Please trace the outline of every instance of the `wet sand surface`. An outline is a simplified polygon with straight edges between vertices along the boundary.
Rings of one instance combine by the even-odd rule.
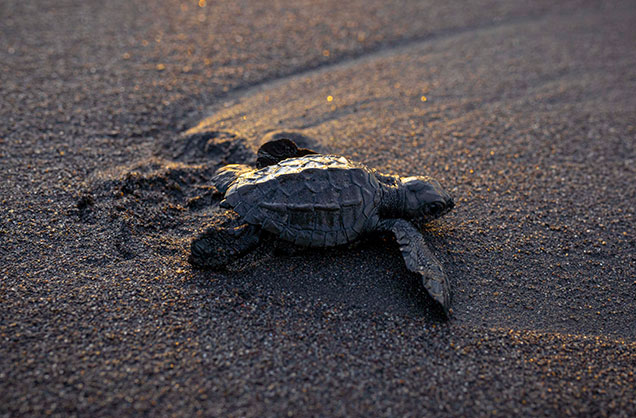
[[[636,8],[629,2],[539,2],[515,5],[493,1],[436,4],[425,2],[274,2],[259,6],[247,3],[165,2],[3,2],[0,6],[0,342],[0,415],[192,415],[269,416],[292,415],[632,415],[636,414],[636,250],[635,245],[636,179]],[[187,262],[189,242],[212,219],[220,200],[207,180],[224,163],[250,161],[261,142],[282,134],[301,137],[303,145],[348,156],[380,170],[401,175],[428,174],[441,180],[458,202],[453,212],[422,231],[447,272],[453,292],[453,318],[447,322],[405,268],[394,240],[378,234],[344,248],[281,254],[266,244],[222,273],[193,270]]]

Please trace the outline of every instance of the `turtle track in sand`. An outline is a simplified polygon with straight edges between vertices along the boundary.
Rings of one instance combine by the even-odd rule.
[[[243,163],[253,160],[255,155],[244,139],[234,133],[218,131],[182,135],[177,140],[161,144],[154,156],[140,160],[133,164],[95,173],[88,180],[77,201],[76,212],[82,222],[93,224],[107,234],[110,249],[126,260],[141,256],[151,256],[155,253],[164,254],[176,254],[182,252],[186,241],[204,224],[209,212],[220,200],[216,189],[209,184],[209,179],[217,169],[229,161]]]

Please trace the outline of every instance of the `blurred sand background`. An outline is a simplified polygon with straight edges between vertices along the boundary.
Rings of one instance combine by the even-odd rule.
[[[633,2],[565,1],[561,2],[301,1],[4,1],[0,10],[0,415],[166,415],[247,416],[598,415],[633,416],[636,412],[636,149],[636,7]],[[372,236],[351,247],[280,255],[265,246],[223,273],[194,271],[187,262],[188,242],[205,224],[219,202],[206,180],[223,163],[249,161],[261,142],[282,133],[300,134],[318,150],[344,154],[380,170],[403,175],[430,174],[448,188],[458,204],[453,212],[422,231],[447,271],[453,291],[453,319],[445,322],[404,266],[395,243],[388,237]]]

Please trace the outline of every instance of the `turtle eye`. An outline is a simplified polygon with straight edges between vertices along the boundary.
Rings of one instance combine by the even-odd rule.
[[[443,211],[444,207],[444,205],[440,202],[433,202],[432,205],[431,209],[431,213],[434,217],[435,216],[439,214]]]

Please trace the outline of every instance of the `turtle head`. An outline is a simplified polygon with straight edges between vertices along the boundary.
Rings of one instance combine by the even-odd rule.
[[[402,179],[403,201],[404,215],[420,223],[425,223],[438,218],[449,212],[454,206],[454,202],[450,195],[445,191],[437,181],[429,177],[415,176],[417,177],[407,177]]]

